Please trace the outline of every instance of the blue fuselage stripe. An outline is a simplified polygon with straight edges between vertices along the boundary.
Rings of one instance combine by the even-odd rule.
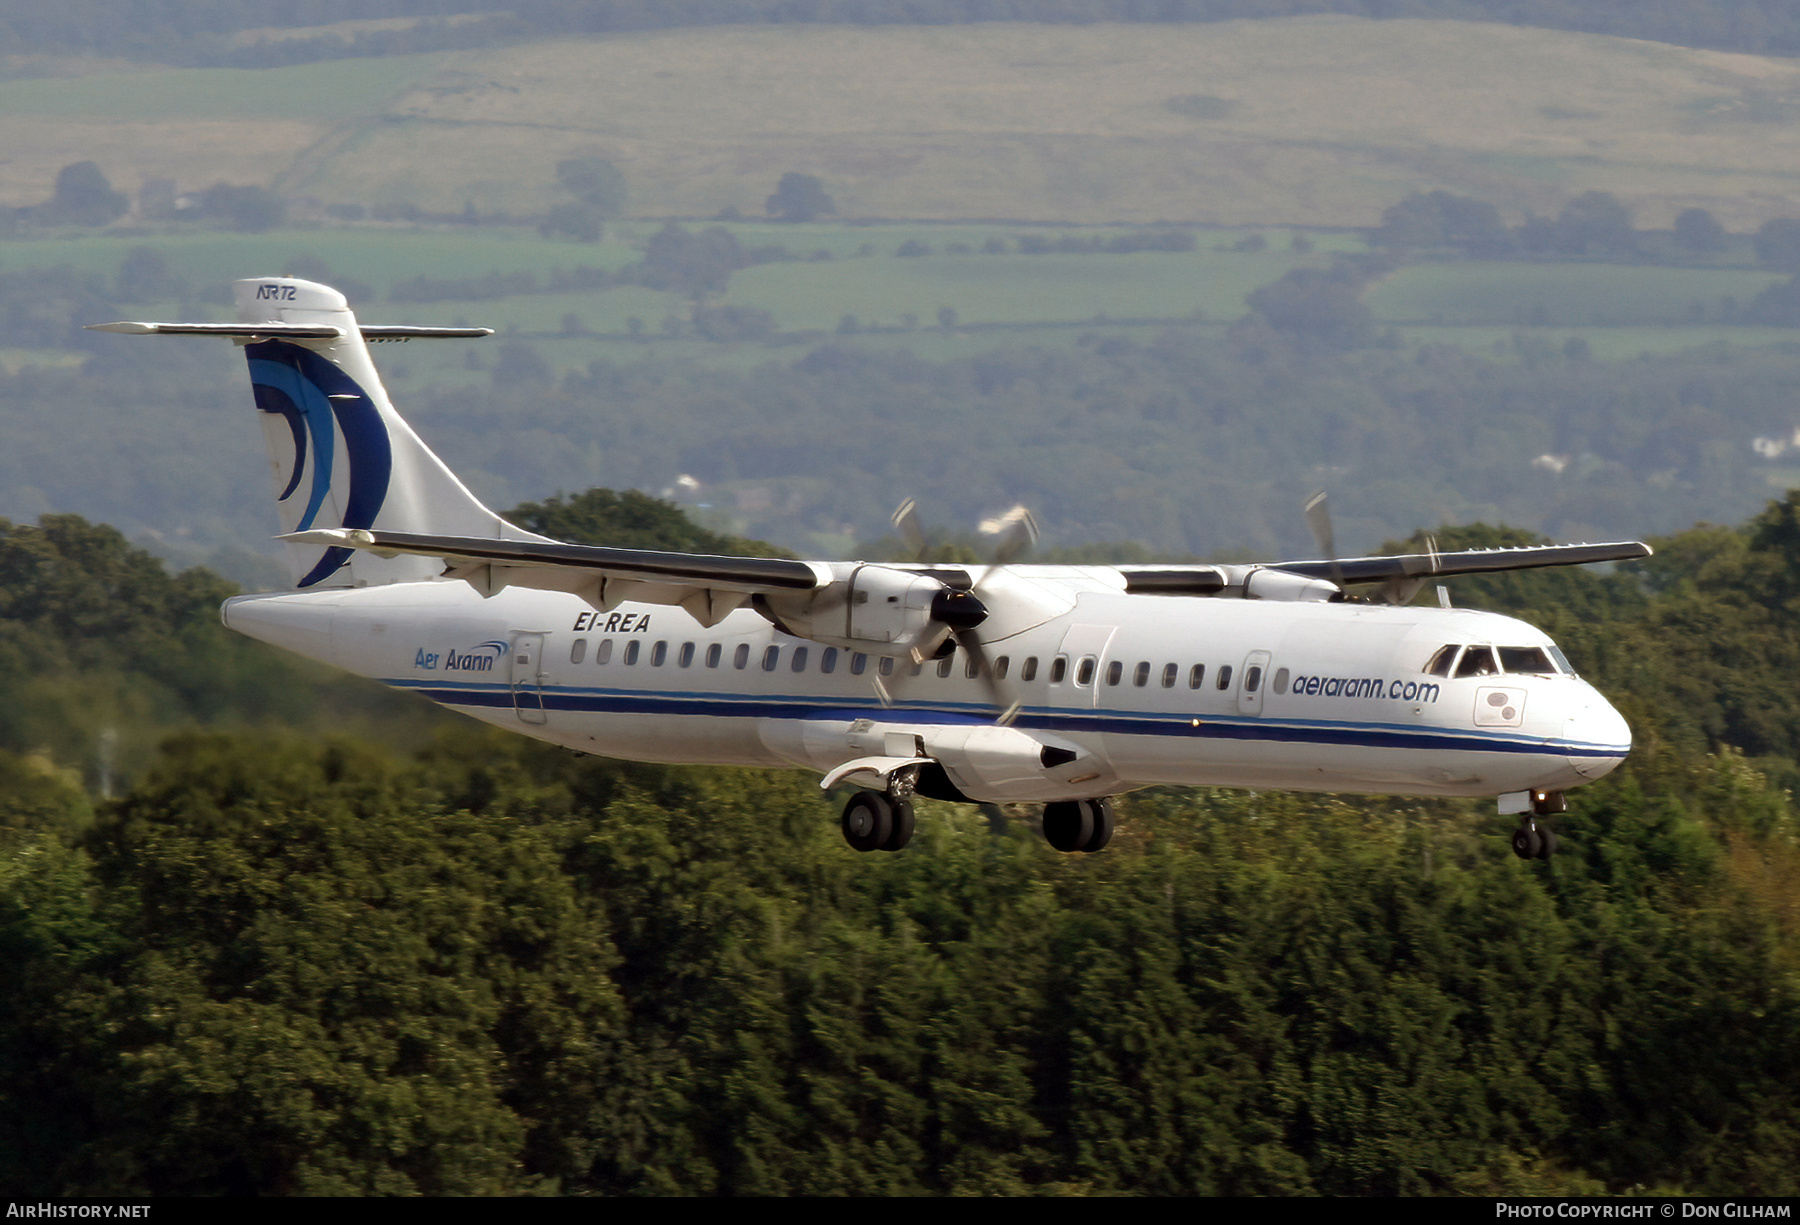
[[[1342,721],[1284,721],[1260,717],[1202,717],[1055,707],[1031,707],[1021,710],[1011,726],[1068,734],[1096,733],[1193,739],[1299,743],[1421,750],[1455,750],[1586,758],[1620,758],[1629,748],[1496,733]],[[712,718],[850,721],[865,717],[891,723],[990,723],[992,710],[977,704],[848,706],[840,700],[813,696],[598,689],[546,688],[541,691],[541,708],[549,712],[658,715]],[[512,689],[504,683],[451,683],[388,678],[384,683],[413,691],[444,705],[466,708],[509,708],[515,704]],[[522,689],[531,709],[538,709],[538,690]]]

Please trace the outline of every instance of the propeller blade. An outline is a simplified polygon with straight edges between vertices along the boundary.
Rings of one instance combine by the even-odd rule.
[[[899,537],[911,554],[914,561],[923,561],[927,541],[918,517],[916,500],[907,497],[899,506],[893,514],[891,521]]]
[[[1010,564],[1034,546],[1038,538],[1038,528],[1029,510],[1022,505],[1016,505],[1002,514],[980,522],[979,529],[982,534],[996,537],[991,553],[990,565],[998,567]]]
[[[1333,581],[1342,592],[1346,590],[1337,552],[1332,521],[1329,508],[1327,490],[1320,489],[1313,492],[1304,502],[1304,516],[1320,552],[1331,564]]]

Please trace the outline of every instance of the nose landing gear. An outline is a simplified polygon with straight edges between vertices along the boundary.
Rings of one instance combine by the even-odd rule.
[[[1557,839],[1553,829],[1538,823],[1534,816],[1528,815],[1521,820],[1521,824],[1512,837],[1512,848],[1515,855],[1524,860],[1537,859],[1548,860],[1557,848]]]

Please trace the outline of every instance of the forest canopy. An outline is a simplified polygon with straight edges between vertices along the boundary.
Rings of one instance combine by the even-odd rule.
[[[65,703],[62,725],[0,727],[0,942],[11,970],[0,990],[0,1174],[19,1194],[1000,1193],[1794,1193],[1799,845],[1786,780],[1800,757],[1800,698],[1788,684],[1800,646],[1800,491],[1741,528],[1700,527],[1659,541],[1656,557],[1628,568],[1452,579],[1457,601],[1534,618],[1632,719],[1637,749],[1617,775],[1573,793],[1554,861],[1525,865],[1506,852],[1509,821],[1479,803],[1164,790],[1124,798],[1120,834],[1101,856],[1050,853],[1018,810],[997,830],[972,809],[925,804],[913,846],[876,864],[842,845],[829,801],[801,774],[635,766],[582,757],[452,719],[425,719],[399,739],[319,731],[358,690],[224,633],[209,605],[229,587],[201,571],[172,576],[109,529],[68,518],[0,529],[0,622],[35,693],[160,686],[151,707],[184,730],[120,773],[113,801],[81,782],[101,709]],[[633,511],[646,524],[680,513],[641,495],[595,490],[523,510]],[[1444,548],[1529,542],[1530,534],[1479,526],[1440,532]],[[283,691],[279,719],[230,695]]]

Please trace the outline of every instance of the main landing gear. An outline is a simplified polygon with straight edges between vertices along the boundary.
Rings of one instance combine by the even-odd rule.
[[[842,816],[842,828],[845,839],[853,849],[862,852],[878,850],[895,851],[903,849],[910,841],[914,830],[915,818],[910,797],[897,799],[880,792],[858,791],[847,803]]]
[[[915,818],[911,799],[916,779],[895,774],[889,792],[857,791],[845,804],[840,825],[846,841],[856,851],[899,851],[908,845],[914,832]],[[1057,851],[1093,853],[1106,847],[1115,829],[1114,809],[1109,798],[1056,802],[1045,805],[1043,828],[1045,839]]]
[[[911,798],[918,784],[919,767],[912,766],[894,771],[889,777],[888,792],[859,791],[847,802],[841,820],[842,832],[849,845],[857,851],[899,851],[909,844],[914,831],[915,819]]]

